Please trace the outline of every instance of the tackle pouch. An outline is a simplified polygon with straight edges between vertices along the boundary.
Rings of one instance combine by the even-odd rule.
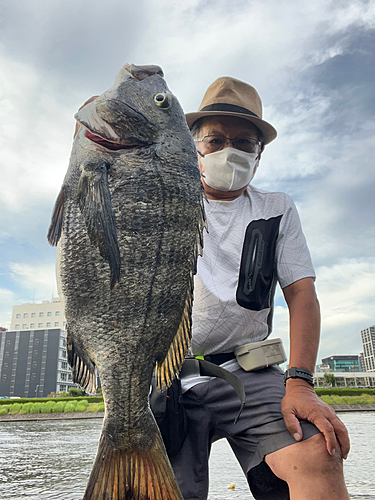
[[[285,351],[283,347],[282,341],[280,338],[276,338],[258,342],[250,343],[236,348],[234,352],[238,363],[245,371],[253,371],[268,367],[268,366],[284,363],[287,359]]]
[[[163,439],[166,450],[169,457],[176,455],[181,449],[187,434],[187,417],[186,412],[181,402],[181,383],[179,378],[174,379],[171,386],[163,392],[158,392],[155,375],[153,376],[151,385],[150,404],[151,408]]]

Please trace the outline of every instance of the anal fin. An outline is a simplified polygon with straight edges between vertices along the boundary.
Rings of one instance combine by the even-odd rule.
[[[82,500],[183,500],[160,437],[157,433],[153,447],[147,451],[136,451],[120,449],[113,450],[107,441],[105,434],[102,434],[97,455],[84,496]]]

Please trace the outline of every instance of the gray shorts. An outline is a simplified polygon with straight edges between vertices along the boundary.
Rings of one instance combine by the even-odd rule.
[[[240,402],[231,385],[222,379],[214,378],[206,382],[196,385],[183,394],[182,399],[188,418],[188,434],[181,451],[170,459],[183,496],[185,500],[205,500],[208,494],[208,461],[212,442],[222,438],[227,439],[245,474],[264,460],[266,455],[295,443],[295,440],[286,428],[281,411],[281,401],[285,393],[282,370],[276,365],[256,372],[246,372],[241,369],[235,372],[244,382],[246,394],[246,404],[236,424],[234,422],[240,407]],[[306,421],[301,421],[304,440],[320,432],[314,425]]]

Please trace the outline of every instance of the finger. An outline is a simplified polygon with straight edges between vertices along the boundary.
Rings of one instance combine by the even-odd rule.
[[[300,423],[298,419],[293,412],[294,411],[283,411],[283,416],[285,424],[288,430],[292,436],[293,436],[296,441],[301,441],[303,436],[302,429]]]
[[[335,418],[331,420],[338,442],[340,446],[342,455],[344,459],[346,459],[350,450],[350,440],[348,432],[345,426],[339,418],[336,415]]]
[[[335,432],[334,427],[331,423],[327,418],[323,417],[324,418],[318,418],[314,419],[314,418],[309,419],[320,431],[323,435],[325,439],[328,453],[333,457],[336,453],[336,449],[338,444]]]

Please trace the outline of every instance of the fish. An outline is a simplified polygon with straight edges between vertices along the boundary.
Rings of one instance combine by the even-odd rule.
[[[206,225],[203,203],[204,194],[198,165],[196,149],[179,102],[169,89],[160,66],[137,66],[129,63],[120,70],[112,87],[80,109],[75,116],[80,128],[74,140],[68,169],[54,207],[47,238],[50,244],[57,247],[56,273],[59,293],[67,321],[67,350],[74,381],[90,394],[95,393],[97,388],[96,369],[100,379],[105,406],[103,425],[96,458],[84,494],[83,500],[183,500],[168,459],[160,434],[149,404],[149,392],[154,369],[159,390],[165,390],[178,374],[190,345],[193,283],[197,260],[202,251],[204,229]]]

